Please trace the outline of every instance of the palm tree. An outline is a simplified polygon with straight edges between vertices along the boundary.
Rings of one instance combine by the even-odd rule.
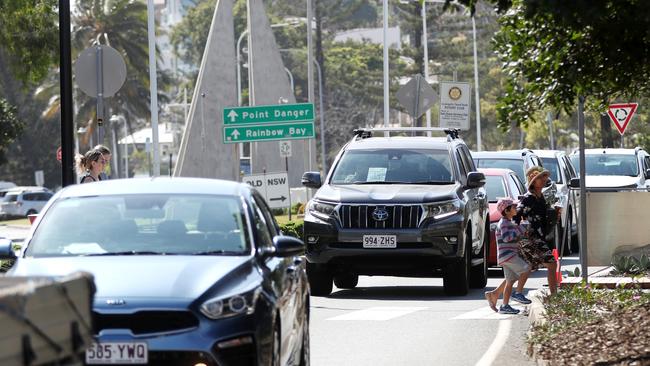
[[[124,56],[127,68],[127,78],[121,89],[112,97],[105,100],[107,114],[116,113],[125,115],[130,130],[141,121],[148,120],[150,95],[149,94],[147,16],[146,4],[140,1],[126,0],[93,0],[91,1],[77,1],[73,17],[72,43],[74,59],[83,50],[95,44],[103,44],[113,47]],[[80,92],[75,97],[77,112],[75,118],[79,126],[85,126],[87,131],[82,143],[87,144],[89,137],[95,129],[95,100]],[[38,96],[49,100],[48,108],[43,113],[44,117],[57,115],[60,109],[58,94],[58,71],[36,91]],[[163,75],[158,85],[164,86],[168,79]],[[165,100],[161,94],[158,99]]]

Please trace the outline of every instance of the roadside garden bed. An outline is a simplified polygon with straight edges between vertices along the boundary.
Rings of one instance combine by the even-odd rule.
[[[619,287],[613,290],[599,289],[585,283],[562,289],[554,296],[545,298],[544,303],[546,322],[532,328],[528,339],[529,353],[543,364],[556,365],[650,365],[650,292],[638,288],[625,288]]]

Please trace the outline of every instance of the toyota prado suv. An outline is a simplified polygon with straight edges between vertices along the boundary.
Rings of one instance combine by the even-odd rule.
[[[465,295],[469,288],[484,288],[487,280],[487,256],[489,236],[488,202],[484,188],[485,176],[477,172],[468,147],[458,136],[458,130],[446,130],[447,138],[417,137],[395,137],[373,136],[373,130],[355,130],[355,136],[339,152],[329,173],[323,182],[319,172],[306,172],[302,179],[303,186],[319,188],[305,210],[304,227],[304,239],[307,245],[307,269],[312,295],[327,296],[332,290],[332,281],[338,288],[349,289],[357,285],[359,275],[387,275],[392,276],[443,277],[445,294],[454,295]]]

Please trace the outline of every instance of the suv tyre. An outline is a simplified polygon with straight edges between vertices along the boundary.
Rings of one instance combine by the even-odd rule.
[[[332,275],[327,269],[324,265],[315,264],[311,263],[307,263],[307,270],[308,280],[310,287],[311,291],[311,295],[316,296],[327,296],[331,293],[332,289]]]
[[[483,245],[481,251],[481,256],[483,260],[482,264],[474,266],[470,269],[470,287],[476,289],[480,289],[485,287],[487,283],[488,271],[488,266],[487,262],[489,246],[489,227],[484,228],[485,232],[483,239]]]
[[[459,260],[453,264],[449,265],[444,274],[443,281],[444,290],[445,294],[453,296],[463,296],[467,294],[469,290],[470,261],[471,241],[471,235],[467,232],[466,234],[464,256]]]
[[[345,289],[352,289],[356,287],[358,283],[358,275],[348,274],[344,274],[342,275],[338,275],[334,277],[334,283],[338,288]]]

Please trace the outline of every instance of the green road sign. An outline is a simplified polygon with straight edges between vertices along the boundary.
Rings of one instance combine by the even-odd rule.
[[[224,143],[234,143],[278,140],[303,139],[314,138],[314,127],[313,122],[300,122],[296,123],[283,123],[256,125],[223,126],[223,133]]]
[[[298,104],[290,104],[272,105],[248,107],[236,107],[224,108],[223,113],[223,117],[224,125],[254,124],[275,123],[310,122],[314,122],[314,108],[313,103],[300,103]]]

